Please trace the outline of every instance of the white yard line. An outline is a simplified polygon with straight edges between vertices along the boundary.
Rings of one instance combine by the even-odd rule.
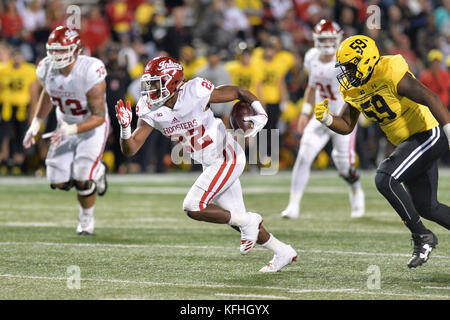
[[[272,299],[290,299],[289,297],[283,296],[266,295],[250,294],[239,294],[221,293],[215,293],[215,296],[233,297],[250,298]]]
[[[185,249],[214,249],[233,250],[237,250],[237,246],[209,246],[187,245],[174,245],[152,244],[130,244],[86,243],[68,243],[46,242],[0,242],[0,246],[24,245],[41,246],[57,246],[90,247],[103,247],[108,248],[112,247],[121,248],[162,248]],[[394,253],[359,252],[330,250],[308,250],[296,249],[298,253],[315,254],[325,254],[348,255],[382,256],[397,257],[410,257],[410,254]],[[450,259],[450,256],[433,255],[432,258]],[[264,248],[258,247],[252,250],[265,250]]]
[[[450,287],[446,287],[432,286],[424,286],[420,288],[425,289],[429,289],[444,290],[450,290]]]
[[[450,296],[426,294],[410,294],[392,293],[380,291],[361,291],[352,288],[334,289],[295,289],[284,287],[258,286],[229,285],[227,284],[214,284],[196,283],[192,284],[182,283],[155,282],[112,279],[92,278],[81,278],[80,282],[87,281],[126,284],[130,284],[156,286],[173,286],[191,288],[225,288],[248,289],[276,290],[285,291],[288,293],[300,294],[309,293],[341,293],[356,294],[381,295],[406,297],[429,298],[444,298],[448,299]],[[68,277],[57,277],[35,276],[4,274],[0,274],[0,278],[12,278],[25,279],[42,280],[67,281]],[[267,298],[270,299],[269,296],[259,295],[248,295],[237,294],[232,296]],[[273,299],[279,298],[277,296],[272,296]],[[286,297],[281,297],[284,298],[290,298]]]

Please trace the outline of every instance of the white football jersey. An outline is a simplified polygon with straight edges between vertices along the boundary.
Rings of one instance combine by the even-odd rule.
[[[106,74],[106,70],[102,61],[96,58],[82,55],[77,57],[73,68],[69,75],[66,77],[59,72],[59,70],[52,68],[52,65],[48,57],[44,58],[37,66],[36,73],[39,80],[48,93],[54,106],[56,107],[56,115],[58,120],[62,120],[70,124],[80,122],[91,115],[89,108],[88,110],[86,93],[95,85],[105,80]],[[108,117],[107,106],[105,102],[105,116]]]
[[[209,165],[215,160],[223,155],[224,144],[226,135],[226,129],[222,120],[215,118],[211,109],[207,108],[211,93],[214,89],[214,85],[208,80],[197,77],[183,84],[179,90],[178,97],[173,109],[166,106],[152,108],[146,97],[141,97],[136,107],[136,112],[138,116],[152,127],[158,130],[173,141],[179,141],[183,146],[184,150],[190,154],[191,158],[200,163],[205,165]]]
[[[335,59],[327,63],[322,62],[319,58],[321,52],[316,48],[311,48],[305,53],[304,65],[309,73],[308,85],[316,89],[315,92],[315,102],[317,103],[322,101],[326,98],[328,98],[330,114],[340,115],[344,102],[339,89],[339,83],[336,77],[340,72],[340,68],[335,68]]]

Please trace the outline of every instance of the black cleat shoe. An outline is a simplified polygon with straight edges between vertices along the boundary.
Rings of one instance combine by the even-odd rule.
[[[412,240],[414,243],[414,249],[413,254],[407,264],[409,268],[415,268],[422,265],[424,263],[429,259],[431,252],[436,246],[438,244],[438,240],[434,233],[431,232],[426,234],[422,234],[412,233]]]

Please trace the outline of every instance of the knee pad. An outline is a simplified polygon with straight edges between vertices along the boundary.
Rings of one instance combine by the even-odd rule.
[[[87,180],[89,181],[84,181],[84,183],[79,181],[75,181],[75,186],[79,195],[83,197],[88,197],[92,195],[96,192],[96,185],[94,181],[92,180]]]
[[[383,194],[390,191],[389,182],[392,177],[389,175],[385,173],[381,172],[377,172],[375,176],[375,184],[379,192]]]
[[[340,174],[340,178],[341,176],[347,183],[352,184],[358,181],[360,177],[359,174],[359,172],[354,167],[350,167],[347,174]]]
[[[74,186],[74,184],[73,180],[68,181],[70,182],[63,183],[59,188],[57,184],[50,184],[51,189],[57,189],[57,188],[61,190],[68,191]]]

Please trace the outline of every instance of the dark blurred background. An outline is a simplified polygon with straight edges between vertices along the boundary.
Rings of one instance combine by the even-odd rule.
[[[156,55],[169,55],[181,61],[185,69],[185,80],[198,76],[206,77],[216,85],[228,83],[247,87],[268,106],[276,105],[280,112],[274,115],[274,126],[280,129],[281,145],[279,165],[282,170],[292,168],[296,156],[300,138],[296,131],[298,117],[307,80],[303,65],[304,53],[313,46],[312,29],[322,18],[334,19],[344,29],[344,38],[359,33],[366,34],[375,40],[382,54],[402,54],[415,76],[439,96],[449,109],[450,27],[450,0],[435,1],[425,0],[374,0],[370,1],[356,0],[333,1],[321,0],[116,0],[108,1],[85,0],[75,1],[48,0],[0,1],[0,175],[45,174],[44,162],[49,142],[41,139],[30,150],[23,150],[21,142],[33,115],[41,87],[35,76],[36,65],[46,55],[45,44],[51,31],[59,25],[66,25],[68,5],[78,5],[81,9],[81,35],[84,54],[100,58],[107,65],[107,102],[111,119],[111,130],[104,156],[110,170],[117,173],[162,172],[195,169],[190,165],[174,166],[170,157],[172,143],[155,130],[139,153],[131,159],[124,158],[120,153],[118,128],[114,108],[116,100],[125,98],[135,104],[139,98],[139,79],[147,62]],[[361,119],[358,131],[357,150],[359,167],[363,170],[374,168],[393,148],[377,125]],[[376,5],[381,9],[381,29],[370,29],[366,26],[367,6]],[[315,170],[332,165],[328,145],[318,156],[314,164]],[[216,116],[222,118],[227,125],[231,104],[222,104],[211,107]],[[56,125],[55,117],[52,113],[47,121],[45,131],[51,131]],[[441,166],[450,165],[448,154],[442,157]]]

